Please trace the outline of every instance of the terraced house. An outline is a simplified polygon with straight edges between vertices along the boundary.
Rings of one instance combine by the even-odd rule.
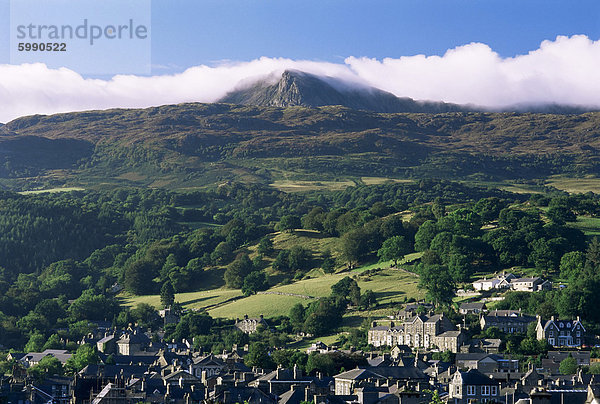
[[[449,350],[456,353],[459,349],[465,339],[464,333],[457,329],[447,318],[442,314],[430,316],[418,315],[407,319],[400,325],[396,325],[392,322],[389,326],[378,326],[375,321],[368,333],[368,342],[374,346],[389,345],[387,346],[404,345],[415,348],[431,348],[435,346],[442,350]]]

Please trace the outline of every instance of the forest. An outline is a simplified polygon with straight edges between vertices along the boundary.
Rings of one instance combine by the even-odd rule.
[[[77,343],[97,321],[106,321],[119,328],[134,323],[154,328],[159,324],[155,309],[146,303],[127,308],[121,299],[121,289],[132,295],[160,294],[162,303],[176,307],[175,293],[223,288],[240,290],[245,295],[302,279],[315,267],[324,273],[345,272],[348,267],[381,260],[398,263],[407,253],[419,252],[421,257],[408,268],[420,275],[419,285],[441,311],[451,306],[455,288],[467,285],[476,277],[515,267],[527,268],[532,274],[562,281],[567,287],[537,294],[509,294],[502,307],[563,316],[580,316],[592,330],[600,324],[596,291],[600,284],[600,242],[572,225],[578,216],[597,217],[600,213],[600,198],[592,193],[570,195],[550,188],[546,194],[520,194],[441,180],[424,180],[415,182],[349,187],[341,191],[286,193],[261,185],[230,183],[207,189],[184,192],[134,188],[23,195],[6,191],[0,195],[0,340],[6,349],[33,351],[56,346],[76,351]],[[166,329],[168,338],[194,338],[196,345],[206,350],[223,349],[223,344],[268,341],[272,346],[285,347],[290,335],[299,331],[322,336],[341,326],[341,320],[348,307],[368,309],[378,305],[377,293],[360,288],[350,273],[331,288],[331,294],[307,304],[296,304],[287,316],[268,319],[275,327],[253,338],[230,330],[232,320],[213,318],[204,312],[189,312],[177,326]],[[340,251],[317,252],[301,245],[279,250],[273,244],[273,235],[302,229],[339,240]],[[357,327],[344,336],[343,343],[355,346],[365,345],[365,327]]]

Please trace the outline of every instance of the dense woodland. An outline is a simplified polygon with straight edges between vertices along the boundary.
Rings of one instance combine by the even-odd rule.
[[[456,287],[469,283],[475,276],[517,266],[531,268],[536,274],[565,282],[568,287],[535,294],[511,293],[500,308],[522,308],[528,312],[569,317],[580,315],[592,331],[600,324],[597,290],[600,286],[600,242],[569,225],[579,215],[600,216],[600,198],[593,194],[570,195],[555,191],[540,195],[525,195],[443,181],[430,181],[351,187],[342,191],[289,194],[258,185],[226,184],[210,189],[185,193],[154,189],[122,189],[31,195],[3,192],[0,196],[0,340],[6,349],[36,351],[46,348],[78,349],[75,342],[83,337],[97,321],[107,321],[120,328],[132,323],[155,329],[161,323],[153,307],[143,304],[128,309],[119,302],[114,285],[120,285],[132,294],[160,294],[163,304],[177,307],[173,293],[223,287],[241,289],[246,296],[268,288],[275,283],[294,282],[315,266],[329,272],[380,259],[397,261],[412,251],[424,252],[422,258],[409,269],[420,274],[420,285],[440,310],[447,310]],[[332,373],[348,363],[349,358],[337,358],[338,363],[314,365],[306,355],[265,357],[267,346],[284,348],[293,333],[327,334],[341,325],[343,313],[350,307],[366,309],[377,305],[377,296],[368,290],[360,290],[355,280],[348,276],[332,287],[331,295],[306,305],[295,305],[288,316],[270,319],[274,330],[264,330],[251,337],[231,329],[231,320],[215,319],[203,312],[189,312],[177,326],[168,326],[165,338],[191,338],[199,348],[216,352],[233,343],[251,343],[257,364],[295,361],[307,369],[330,367]],[[272,242],[272,233],[303,228],[341,239],[342,250],[337,254],[317,254],[305,248],[276,249]],[[506,337],[508,351],[521,354],[545,350],[530,337]],[[340,341],[348,346],[366,346],[366,325],[350,330]],[[251,259],[247,249],[255,245],[258,255]],[[472,334],[478,333],[474,318]]]

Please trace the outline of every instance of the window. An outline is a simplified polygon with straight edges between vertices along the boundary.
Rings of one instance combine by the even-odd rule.
[[[580,337],[581,336],[581,332],[579,331],[577,331],[576,334],[577,337]]]
[[[467,395],[471,395],[472,396],[476,394],[476,386],[472,386],[471,385],[467,386]]]
[[[491,386],[491,394],[492,396],[496,396],[498,393],[498,386]]]
[[[554,336],[554,332],[552,330],[549,332],[549,336],[552,337]]]
[[[564,323],[560,323],[560,328],[564,328]]]
[[[567,323],[567,328],[570,328],[571,327],[571,323]]]
[[[487,396],[491,395],[490,394],[490,386],[482,386],[482,395]]]

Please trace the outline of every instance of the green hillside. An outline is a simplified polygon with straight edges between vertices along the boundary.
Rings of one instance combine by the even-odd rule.
[[[359,111],[337,106],[328,106],[316,108],[239,106],[227,104],[181,104],[144,109],[94,111],[19,118],[3,126],[0,144],[0,184],[18,190],[72,186],[85,188],[116,185],[162,187],[174,189],[191,189],[231,181],[268,184],[286,191],[320,189],[339,189],[373,177],[378,181],[433,177],[487,181],[526,179],[545,179],[559,173],[573,177],[598,174],[598,150],[600,143],[600,112],[575,115],[457,112],[433,114],[401,113],[390,114]]]

